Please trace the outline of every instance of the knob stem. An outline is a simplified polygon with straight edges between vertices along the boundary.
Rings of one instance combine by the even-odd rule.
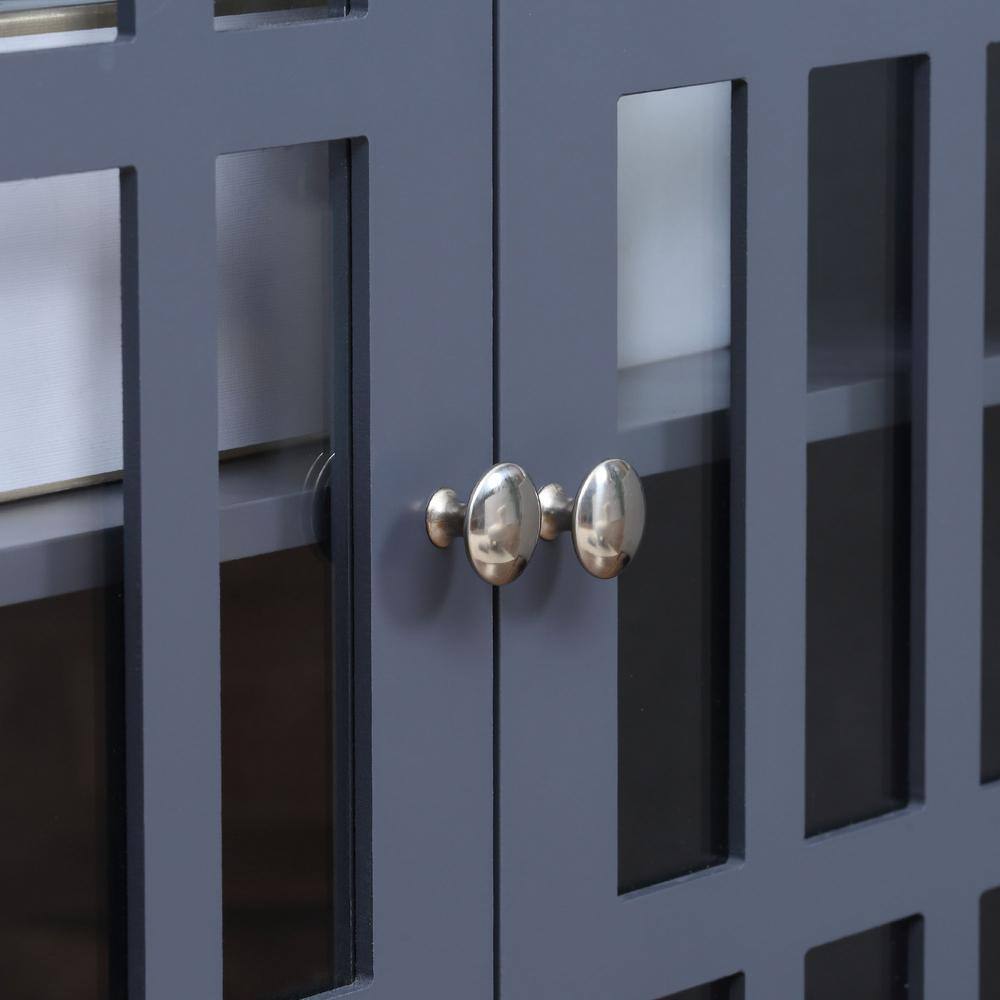
[[[541,510],[541,526],[540,537],[548,541],[554,541],[560,533],[570,531],[572,527],[574,504],[574,498],[570,497],[561,485],[553,483],[546,486],[539,492],[539,499]]]

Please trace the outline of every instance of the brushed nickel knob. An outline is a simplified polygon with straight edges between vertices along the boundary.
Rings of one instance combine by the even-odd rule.
[[[512,463],[501,463],[490,469],[475,485],[467,503],[460,501],[454,490],[445,488],[435,492],[428,502],[426,510],[426,529],[431,542],[439,548],[447,548],[455,538],[463,537],[467,556],[473,568],[482,579],[495,586],[505,585],[520,576],[532,554],[539,538],[541,522],[539,498],[531,479],[521,467]]]
[[[603,461],[588,474],[574,498],[568,496],[561,485],[551,484],[543,488],[538,496],[541,506],[541,538],[553,541],[561,532],[570,531],[577,557],[587,572],[600,579],[610,579],[619,575],[633,558],[642,538],[645,518],[644,493],[640,477],[628,463],[620,458]]]

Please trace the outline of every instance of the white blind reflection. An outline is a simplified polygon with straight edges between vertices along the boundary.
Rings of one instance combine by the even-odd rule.
[[[623,96],[618,105],[618,367],[624,368],[727,347],[730,339],[730,212],[731,82]]]

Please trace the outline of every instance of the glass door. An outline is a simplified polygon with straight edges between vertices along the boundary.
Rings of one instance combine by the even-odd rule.
[[[155,2],[44,4],[0,2],[0,88],[19,97],[0,108],[0,352],[0,669],[4,838],[0,855],[0,990],[6,998],[262,1000],[308,996],[485,997],[492,991],[492,642],[490,590],[465,588],[452,560],[427,546],[421,512],[433,482],[471,478],[489,463],[491,432],[491,23],[486,7],[450,1],[430,11],[396,0],[375,4]]]
[[[520,462],[541,487],[556,482],[552,543],[541,542],[522,581],[499,592],[497,640],[497,958],[499,995],[506,1000],[543,996],[634,999],[979,997],[979,926],[995,927],[986,892],[997,886],[995,785],[980,785],[979,523],[986,52],[992,29],[978,10],[942,5],[883,4],[875,18],[848,4],[620,4],[499,1],[497,23],[497,460]],[[629,462],[644,485],[644,533],[636,550],[624,476],[597,518],[591,500],[606,459]],[[599,579],[589,558],[596,551],[628,563],[618,578]]]

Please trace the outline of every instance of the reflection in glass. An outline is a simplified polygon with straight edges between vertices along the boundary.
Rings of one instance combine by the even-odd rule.
[[[341,478],[350,454],[347,421],[347,335],[342,304],[349,291],[334,282],[350,232],[347,205],[336,199],[348,164],[345,145],[321,143],[230,154],[217,160],[220,393],[220,502],[224,509],[221,571],[223,911],[224,997],[228,1000],[308,996],[341,984],[350,978],[352,935],[350,911],[350,626],[344,557],[350,525],[349,496]]]
[[[807,834],[815,834],[903,807],[908,799],[909,676],[909,431],[903,426],[810,443],[808,450],[807,569],[807,685],[806,696],[807,768]]]
[[[219,29],[249,27],[264,23],[279,23],[283,21],[310,20],[318,18],[342,16],[365,7],[365,0],[214,0],[214,11]]]
[[[338,7],[342,9],[345,5],[344,0],[331,4],[329,0],[214,0],[215,14],[219,16],[256,13],[287,10],[324,8],[329,9]]]
[[[983,554],[982,577],[982,690],[981,760],[982,781],[1000,780],[1000,406],[990,406],[984,412]]]
[[[619,422],[622,427],[727,408],[729,403],[732,83],[725,82],[624,96],[618,102],[618,326]],[[671,407],[668,413],[654,412],[664,405]]]
[[[627,892],[726,861],[729,853],[730,511],[729,421],[733,275],[732,234],[742,237],[742,210],[733,202],[734,180],[742,184],[742,157],[733,157],[734,84],[721,83],[625,96],[618,101],[618,356],[619,430],[653,427],[670,437],[668,465],[643,480],[646,496],[646,529],[638,554],[619,582],[619,892]]]
[[[224,977],[226,998],[306,996],[336,984],[334,944],[334,851],[343,848],[335,838],[333,808],[334,800],[332,632],[332,583],[329,560],[323,552],[308,547],[222,563],[221,583],[222,658]]]
[[[821,68],[810,73],[809,110],[808,369],[810,389],[899,374],[896,394],[904,398],[910,365],[913,284],[914,78],[920,59],[897,59]],[[903,416],[906,398],[892,399]]]
[[[737,988],[741,983],[743,977],[737,976],[717,981],[670,995],[661,1000],[735,1000],[742,995],[742,991],[737,992]]]
[[[304,454],[295,456],[301,484],[314,458],[324,449],[329,421],[326,369],[329,358],[327,327],[331,307],[332,259],[331,159],[327,143],[316,143],[234,153],[217,159],[217,255],[219,271],[219,447],[221,452],[237,454],[267,446],[272,450],[288,451],[298,444],[309,444]]]
[[[0,324],[4,359],[0,403],[0,500],[15,499],[98,481],[122,469],[122,395],[120,177],[117,169],[0,183]]]
[[[909,798],[910,558],[911,449],[908,402],[913,303],[914,76],[918,60],[899,59],[817,69],[810,75],[808,357],[809,390],[844,396],[843,410],[856,413],[850,393],[862,393],[879,415],[874,426],[808,445],[807,576],[807,833],[814,834],[899,808]]]
[[[985,393],[983,467],[982,608],[982,682],[981,777],[983,781],[1000,781],[1000,404],[1000,300],[1000,141],[1000,45],[988,46],[987,106],[986,250],[985,321]]]
[[[729,735],[729,462],[721,461],[644,478],[647,510],[644,540],[629,570],[619,578],[619,891],[625,892],[723,862],[728,855]]]
[[[118,1000],[124,996],[124,632],[121,487],[97,484],[106,459],[121,468],[122,435],[119,172],[113,171],[0,184],[0,324],[4,355],[0,384],[0,823],[0,994],[6,1000]],[[102,196],[90,205],[90,218],[40,221],[31,211],[95,181]],[[77,298],[67,303],[45,285],[39,261],[67,276]],[[91,303],[86,319],[100,334],[77,341],[70,334],[78,303]]]
[[[980,899],[980,1000],[996,1000],[1000,995],[1000,887],[984,893]]]
[[[25,48],[56,47],[74,44],[112,40],[116,37],[118,20],[118,0],[0,0],[0,51],[12,51]],[[212,4],[215,16],[225,19],[219,27],[249,27],[257,24],[345,15],[366,6],[365,0],[198,0]]]
[[[122,978],[124,899],[121,865],[123,854],[123,656],[122,591],[119,584],[0,607],[0,788],[0,822],[4,831],[0,868],[0,978],[4,1000],[105,1000],[124,996]]]
[[[807,953],[805,962],[806,984],[805,1000],[844,1000],[847,996],[854,1000],[906,1000],[919,992],[919,953],[921,945],[921,920],[915,918],[882,926],[814,948]]]
[[[57,47],[85,43],[112,41],[117,35],[117,0],[0,0],[0,53],[24,49]]]
[[[1000,45],[994,44],[987,47],[987,111],[986,134],[987,147],[986,208],[985,218],[986,232],[985,332],[986,354],[993,355],[1000,353],[1000,241]],[[991,402],[1000,402],[1000,398],[994,398]]]

